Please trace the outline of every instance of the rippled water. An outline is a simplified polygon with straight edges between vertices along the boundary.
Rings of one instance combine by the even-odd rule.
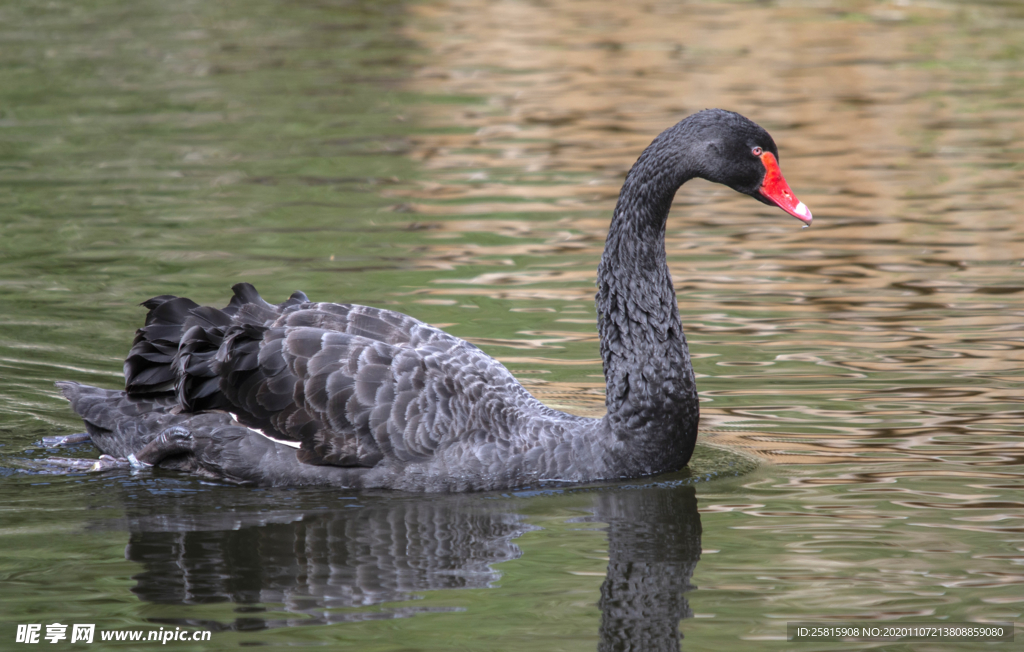
[[[1015,621],[1024,609],[1024,451],[1020,436],[1024,298],[1024,177],[1024,12],[1016,2],[546,2],[455,0],[435,3],[112,2],[8,4],[0,12],[0,493],[0,641],[13,646],[16,623],[95,622],[100,629],[211,628],[214,646],[330,644],[352,649],[627,649],[625,641],[647,638],[641,649],[686,649],[865,649],[873,644],[786,643],[787,621]],[[62,477],[23,473],[18,461],[59,454],[40,447],[41,437],[75,432],[79,424],[52,388],[58,378],[116,387],[143,299],[170,291],[221,304],[233,282],[249,279],[272,301],[300,288],[316,299],[370,303],[401,310],[472,340],[503,361],[544,402],[576,413],[601,414],[604,399],[593,309],[594,273],[619,183],[650,138],[687,114],[711,105],[738,110],[772,131],[789,184],[816,214],[812,229],[724,188],[693,181],[680,192],[668,225],[667,249],[704,402],[702,443],[689,470],[636,485],[446,498],[249,489],[208,485],[168,473]],[[884,649],[949,649],[917,642]],[[87,444],[69,453],[96,456]]]

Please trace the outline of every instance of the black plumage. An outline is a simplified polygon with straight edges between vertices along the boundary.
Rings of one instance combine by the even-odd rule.
[[[636,477],[680,469],[689,461],[696,439],[699,414],[696,387],[664,250],[665,221],[677,188],[695,176],[719,182],[756,197],[767,169],[752,151],[778,152],[766,131],[735,113],[712,109],[693,115],[659,135],[634,164],[620,194],[598,272],[597,310],[609,413],[602,419],[588,419],[551,410],[532,397],[505,367],[473,345],[408,316],[372,307],[312,302],[299,291],[282,304],[267,304],[250,284],[238,284],[224,309],[202,307],[185,298],[158,296],[144,303],[150,311],[125,362],[126,392],[98,390],[71,383],[59,383],[104,453],[235,481],[267,485],[314,484],[430,491],[501,489],[550,480],[577,482]]]

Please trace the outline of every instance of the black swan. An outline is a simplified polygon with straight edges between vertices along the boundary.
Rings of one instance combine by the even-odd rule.
[[[573,483],[631,478],[678,470],[687,464],[695,446],[699,413],[697,392],[664,248],[666,219],[677,189],[694,176],[721,183],[811,224],[812,214],[793,194],[779,171],[777,145],[764,129],[737,113],[714,109],[695,113],[659,135],[644,151],[627,175],[613,216],[597,276],[597,315],[606,385],[607,416],[594,420],[549,409],[531,396],[504,366],[471,344],[403,314],[365,306],[312,302],[299,291],[279,305],[267,304],[250,284],[237,284],[226,308],[201,307],[187,298],[160,295],[143,303],[150,310],[125,363],[126,391],[103,390],[70,382],[57,383],[104,456],[90,468],[129,463],[181,470],[207,478],[267,486],[306,485],[422,491],[463,491],[505,489],[552,481]]]

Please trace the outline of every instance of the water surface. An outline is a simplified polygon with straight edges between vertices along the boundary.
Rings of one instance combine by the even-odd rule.
[[[872,2],[501,2],[468,0],[433,3],[57,3],[3,7],[0,60],[0,524],[0,639],[13,643],[16,623],[95,622],[99,628],[203,628],[213,630],[213,647],[320,645],[363,650],[617,649],[643,639],[642,649],[866,649],[870,644],[786,643],[786,621],[1019,621],[1024,604],[1024,447],[1021,443],[1022,320],[1024,79],[1023,14],[1016,2]],[[375,304],[406,312],[470,339],[504,362],[542,401],[578,414],[602,414],[603,388],[594,321],[594,273],[620,180],[651,137],[687,114],[712,105],[738,110],[772,131],[789,184],[816,214],[813,228],[724,188],[694,181],[680,192],[668,224],[667,249],[703,399],[702,443],[688,471],[625,486],[445,498],[226,488],[167,473],[58,477],[22,473],[15,461],[48,456],[40,439],[81,427],[51,386],[59,378],[116,388],[143,298],[170,292],[221,305],[231,284],[247,279],[274,302],[301,288],[315,299]],[[60,453],[95,457],[88,445]],[[884,649],[939,649],[917,642]]]

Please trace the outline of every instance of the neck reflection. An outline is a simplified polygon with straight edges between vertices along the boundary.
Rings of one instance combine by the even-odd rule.
[[[679,652],[681,636],[679,622],[694,615],[684,594],[695,587],[690,582],[701,552],[701,527],[695,491],[692,485],[672,488],[655,488],[602,495],[596,500],[595,519],[608,525],[609,559],[607,574],[601,588],[600,608],[602,612],[599,651]]]

